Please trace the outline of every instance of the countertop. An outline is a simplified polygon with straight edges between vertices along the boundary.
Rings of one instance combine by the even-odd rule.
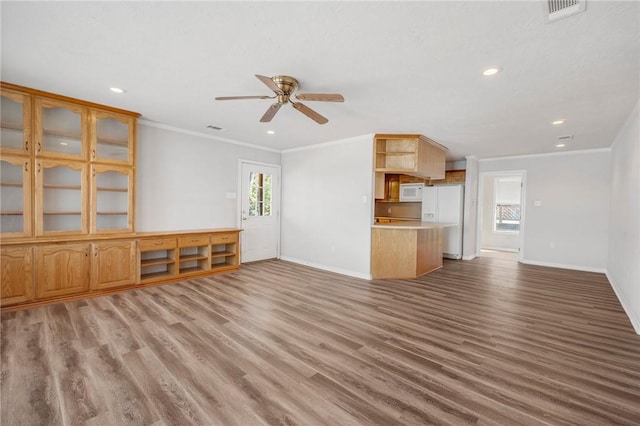
[[[435,229],[456,226],[456,223],[444,223],[430,222],[408,221],[397,221],[399,222],[381,223],[376,223],[371,226],[372,228],[401,229]]]

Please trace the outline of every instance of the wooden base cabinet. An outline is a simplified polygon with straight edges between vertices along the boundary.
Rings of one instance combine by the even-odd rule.
[[[33,270],[33,247],[10,247],[0,249],[0,260],[2,281],[0,299],[1,306],[4,306],[28,302],[32,300],[34,295]]]
[[[36,247],[36,299],[43,299],[88,292],[90,280],[90,243],[79,243],[78,244],[46,245]]]
[[[103,242],[92,244],[93,250],[91,285],[92,290],[108,289],[137,283],[137,262],[136,241],[120,241],[118,242]]]

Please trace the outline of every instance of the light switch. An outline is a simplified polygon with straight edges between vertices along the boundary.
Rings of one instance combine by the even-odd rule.
[[[534,202],[534,206],[536,207],[540,207],[542,203],[541,200],[535,200]]]

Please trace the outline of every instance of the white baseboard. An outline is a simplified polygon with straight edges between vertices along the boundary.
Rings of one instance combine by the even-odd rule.
[[[281,256],[280,259],[286,261],[299,264],[340,274],[362,279],[368,280],[372,279],[371,275],[358,272],[330,266],[315,263],[300,259],[285,256]]]
[[[640,319],[638,318],[630,307],[631,305],[626,300],[623,292],[619,288],[611,275],[606,271],[606,275],[609,282],[616,295],[622,306],[634,329],[636,334],[640,335]]]
[[[521,259],[520,262],[526,264],[541,266],[566,269],[581,271],[601,273],[606,274],[606,268],[598,268],[583,266],[567,264],[562,264],[550,262],[546,262],[534,261],[526,259]]]
[[[472,254],[472,255],[463,256],[462,259],[463,260],[472,260],[476,258],[477,256],[476,254]]]

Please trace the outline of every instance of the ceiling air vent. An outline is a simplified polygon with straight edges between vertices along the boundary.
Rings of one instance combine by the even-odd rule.
[[[543,0],[544,14],[546,22],[553,22],[585,11],[586,7],[586,0]]]
[[[556,138],[560,141],[568,141],[573,139],[573,135],[562,135],[564,136],[559,136]]]
[[[222,130],[224,129],[218,126],[212,125],[208,125],[207,128],[220,131],[221,130]]]

